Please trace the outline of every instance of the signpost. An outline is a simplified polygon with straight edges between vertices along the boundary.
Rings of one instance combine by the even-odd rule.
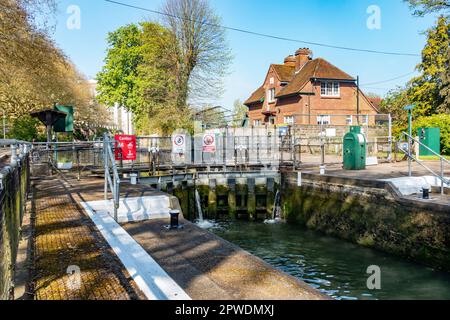
[[[173,136],[172,145],[172,153],[182,155],[186,153],[186,135],[182,134],[175,134],[177,135]]]
[[[120,161],[120,160],[131,161],[135,161],[136,159],[137,151],[137,147],[136,136],[134,135],[115,135],[116,146],[115,149],[115,160]]]
[[[415,107],[415,105],[409,105],[405,107],[404,106],[404,110],[408,111],[408,136],[409,134],[408,141],[408,174],[411,178],[412,174],[412,138],[412,111]]]
[[[204,134],[203,139],[203,146],[202,151],[205,153],[215,153],[216,151],[216,139],[215,134]]]

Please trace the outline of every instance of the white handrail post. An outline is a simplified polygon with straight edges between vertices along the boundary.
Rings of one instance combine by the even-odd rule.
[[[108,165],[107,146],[108,148],[107,141],[107,135],[105,132],[104,136],[103,147],[103,151],[104,171],[104,175],[105,179],[104,184],[104,196],[105,202],[108,198],[107,194],[108,192],[108,179],[107,175],[109,175]]]

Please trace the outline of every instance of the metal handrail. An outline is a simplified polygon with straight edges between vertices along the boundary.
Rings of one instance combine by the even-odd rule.
[[[401,139],[406,136],[408,139],[408,149],[407,151],[401,148],[399,149],[408,156],[410,163],[412,159],[413,160],[431,173],[441,181],[441,194],[445,194],[445,185],[450,185],[450,179],[447,179],[444,175],[444,163],[450,164],[450,161],[427,146],[419,140],[411,136],[407,133],[403,131]],[[440,164],[440,172],[439,174],[427,166],[419,159],[413,155],[411,151],[412,147],[412,141],[423,147],[429,151],[435,156],[439,158]],[[409,164],[409,175],[412,176],[411,166]]]
[[[111,191],[113,197],[114,211],[114,217],[115,221],[118,221],[118,211],[120,204],[120,178],[113,153],[112,148],[112,143],[110,140],[109,136],[105,133],[103,144],[103,154],[105,174],[104,197],[105,200],[108,200],[108,186]],[[112,170],[112,177],[110,171],[110,166]]]

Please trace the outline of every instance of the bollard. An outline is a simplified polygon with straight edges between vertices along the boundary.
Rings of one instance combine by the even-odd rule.
[[[320,165],[320,175],[325,175],[326,171],[326,166],[322,165],[321,167]]]
[[[428,186],[424,186],[422,190],[423,190],[423,199],[428,200],[430,199],[430,190]]]
[[[177,229],[179,228],[179,217],[180,211],[178,210],[170,210],[170,230]]]

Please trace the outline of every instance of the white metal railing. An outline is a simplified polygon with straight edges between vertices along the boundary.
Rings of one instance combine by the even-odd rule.
[[[408,158],[409,166],[409,176],[412,176],[412,162],[413,160],[424,168],[436,177],[441,181],[441,194],[444,194],[445,190],[445,185],[450,186],[450,179],[447,179],[444,174],[444,169],[445,163],[450,164],[450,161],[427,146],[420,141],[403,131],[400,141],[406,136],[408,143],[408,147],[406,151],[404,148],[399,148],[399,150],[406,154]],[[440,160],[440,172],[436,173],[434,170],[429,167],[422,161],[413,155],[412,148],[413,142],[418,144],[418,145],[423,147],[429,151]]]
[[[117,216],[120,203],[120,178],[115,161],[115,158],[113,152],[113,143],[110,139],[109,135],[105,133],[103,144],[103,153],[105,182],[104,187],[104,196],[105,200],[108,200],[108,188],[110,189],[113,197],[114,211],[114,217],[115,221],[119,221]]]

